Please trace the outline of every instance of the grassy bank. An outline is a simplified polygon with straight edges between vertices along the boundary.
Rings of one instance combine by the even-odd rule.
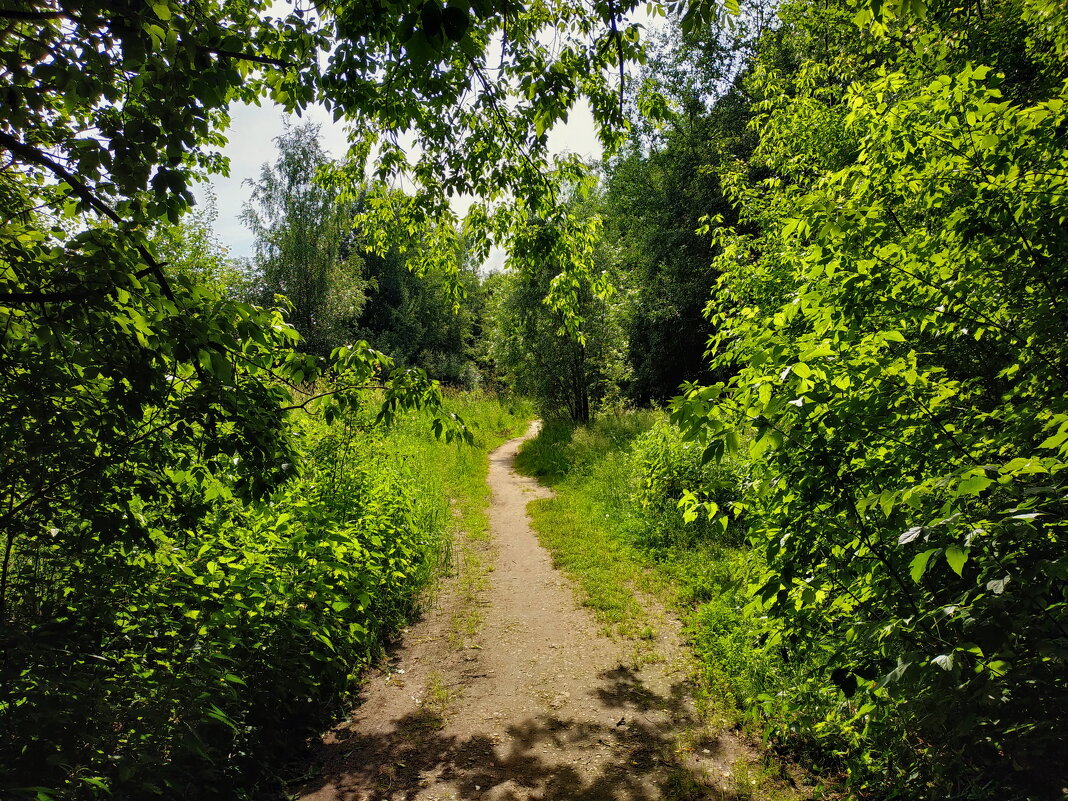
[[[769,716],[776,716],[777,698],[804,667],[785,662],[777,645],[775,628],[750,602],[748,587],[762,573],[762,565],[744,543],[744,520],[736,517],[727,529],[703,519],[687,522],[677,504],[686,490],[700,487],[723,508],[729,508],[742,478],[738,465],[711,466],[701,464],[700,450],[686,443],[660,412],[639,412],[602,417],[589,426],[577,427],[562,421],[548,421],[537,438],[525,444],[517,459],[517,468],[554,488],[556,497],[535,501],[529,506],[535,529],[557,563],[579,583],[584,601],[613,634],[641,639],[652,636],[650,617],[643,612],[642,598],[649,596],[678,613],[697,662],[698,701],[710,724],[719,728],[744,727],[756,736],[765,734]],[[758,784],[753,797],[778,797],[777,783]],[[738,765],[737,771],[751,771],[753,766]],[[790,725],[780,715],[778,724]]]
[[[48,553],[49,574],[38,574],[40,602],[17,640],[5,643],[0,712],[0,786],[6,797],[34,799],[131,798],[247,798],[275,786],[277,768],[342,710],[357,686],[360,670],[378,653],[383,639],[414,616],[420,594],[446,559],[452,525],[485,531],[485,452],[523,428],[530,416],[525,406],[490,396],[453,395],[444,409],[462,416],[474,433],[474,447],[435,440],[428,418],[412,414],[387,429],[377,425],[372,400],[328,425],[320,416],[294,412],[304,457],[283,489],[260,501],[244,504],[231,497],[224,478],[204,475],[192,464],[187,475],[166,476],[216,505],[206,524],[184,529],[180,520],[159,520],[150,530],[150,540],[135,548],[101,542],[76,563]],[[26,577],[34,565],[28,552],[18,567]]]
[[[740,456],[717,464],[703,464],[700,446],[687,443],[663,413],[640,412],[603,417],[584,428],[553,420],[519,453],[518,467],[555,488],[555,497],[530,504],[535,528],[557,563],[578,581],[586,602],[616,634],[640,638],[648,635],[641,599],[645,593],[677,611],[698,664],[699,693],[711,722],[722,727],[740,726],[824,778],[829,793],[861,798],[1045,799],[1050,797],[1045,768],[1019,763],[996,783],[969,773],[971,755],[936,760],[954,741],[955,731],[902,692],[892,693],[877,671],[855,675],[834,666],[835,651],[849,645],[834,617],[835,605],[857,599],[847,587],[834,594],[812,588],[810,574],[773,575],[763,555],[800,535],[797,525],[770,530],[760,496],[750,491],[749,469]],[[801,628],[770,607],[768,585],[779,602],[788,595],[780,580],[827,606],[827,613]],[[692,491],[704,502],[728,513],[711,520],[702,514],[689,521],[680,504]],[[839,617],[868,625],[863,617],[846,613]],[[959,716],[967,723],[969,707],[962,703]]]

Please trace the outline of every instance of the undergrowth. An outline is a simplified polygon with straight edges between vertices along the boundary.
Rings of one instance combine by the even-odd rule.
[[[297,424],[305,455],[297,476],[266,500],[245,504],[222,498],[203,526],[185,530],[179,520],[154,520],[151,540],[138,547],[101,542],[74,560],[59,554],[20,554],[20,576],[30,576],[35,564],[49,564],[49,573],[38,573],[40,604],[5,644],[0,671],[0,794],[17,799],[163,798],[248,798],[277,786],[277,773],[307,739],[329,723],[351,699],[361,669],[375,657],[384,638],[413,617],[420,591],[447,560],[451,525],[485,532],[485,453],[519,430],[530,417],[526,406],[489,396],[453,395],[445,408],[462,416],[474,433],[475,447],[434,440],[428,420],[412,414],[386,430],[375,423],[373,402],[329,425],[316,415],[304,415]]]

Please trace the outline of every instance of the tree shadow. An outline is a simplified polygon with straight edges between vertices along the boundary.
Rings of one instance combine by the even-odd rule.
[[[461,799],[576,801],[655,801],[667,797],[678,798],[680,764],[674,759],[675,731],[690,720],[683,681],[661,696],[647,688],[634,670],[622,666],[600,674],[600,683],[590,696],[597,704],[597,722],[570,719],[549,711],[530,715],[505,727],[505,736],[495,735],[491,722],[462,737],[445,733],[443,720],[436,712],[420,710],[395,721],[389,730],[373,733],[343,727],[318,751],[318,777],[303,786],[301,796],[323,791],[321,797],[356,801],[412,801],[428,783],[441,782],[453,786]],[[688,777],[683,783],[691,790],[684,798],[732,798],[711,787],[701,789]],[[461,706],[450,714],[464,715]],[[702,745],[715,748],[714,741]]]

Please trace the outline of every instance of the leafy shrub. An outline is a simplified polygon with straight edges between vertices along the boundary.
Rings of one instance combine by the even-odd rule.
[[[1068,714],[1068,565],[1064,470],[1068,465],[1068,365],[1061,285],[1068,243],[1064,235],[1068,100],[1063,75],[1012,100],[1009,77],[940,49],[951,34],[932,19],[908,33],[924,57],[881,66],[841,92],[839,64],[805,67],[803,90],[770,73],[753,84],[764,97],[759,154],[773,167],[793,157],[798,115],[810,115],[812,94],[834,99],[833,113],[858,144],[854,163],[809,174],[805,185],[777,178],[750,184],[737,194],[746,225],[759,222],[765,236],[721,231],[723,276],[709,308],[717,328],[712,365],[731,377],[716,386],[691,386],[675,410],[675,421],[721,455],[745,451],[754,479],[746,494],[753,538],[768,566],[753,595],[787,632],[779,646],[791,662],[814,667],[766,706],[774,735],[784,741],[810,741],[846,768],[857,791],[921,798],[1061,798],[1068,755],[1063,722]]]
[[[452,477],[484,461],[483,450],[514,428],[524,408],[485,398],[446,401],[484,424],[480,450],[433,441],[425,419],[403,418],[389,431],[374,425],[371,410],[353,410],[330,426],[313,417],[304,421],[301,448],[307,455],[300,475],[262,503],[226,503],[193,531],[153,521],[151,541],[135,546],[102,543],[77,555],[51,551],[19,555],[49,566],[38,579],[54,585],[32,619],[24,614],[0,665],[0,786],[17,798],[85,798],[108,792],[116,797],[236,798],[274,780],[262,766],[299,753],[302,742],[333,720],[356,686],[357,674],[377,652],[384,637],[404,623],[414,611],[417,590],[428,581],[444,549]]]
[[[616,451],[623,451],[632,440],[648,428],[656,417],[652,412],[631,413],[620,411],[602,415],[590,424],[581,426],[566,418],[551,418],[544,421],[538,436],[524,443],[517,456],[516,465],[520,471],[538,478],[551,486],[571,475],[587,472],[600,463],[605,456]]]
[[[706,463],[703,458],[703,450],[698,443],[685,440],[680,430],[662,417],[647,431],[635,439],[628,453],[634,478],[632,502],[640,509],[639,523],[634,533],[639,545],[647,550],[671,545],[684,546],[704,539],[738,542],[742,539],[742,523],[737,517],[729,527],[724,516],[712,519],[706,514],[689,519],[683,508],[688,498],[700,498],[706,504],[715,504],[718,509],[731,510],[739,496],[741,469],[736,463],[720,462]]]

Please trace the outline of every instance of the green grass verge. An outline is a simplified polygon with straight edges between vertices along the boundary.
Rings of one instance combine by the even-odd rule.
[[[480,547],[490,542],[488,516],[490,490],[487,481],[489,465],[487,455],[504,442],[523,433],[534,417],[533,406],[525,399],[472,393],[455,393],[447,396],[444,410],[460,416],[473,434],[473,446],[458,443],[427,442],[427,421],[419,415],[411,415],[401,422],[394,435],[400,458],[416,466],[438,490],[441,502],[448,505],[449,514],[448,533],[438,567],[441,572],[459,571],[458,590],[461,600],[450,623],[450,642],[461,648],[475,637],[482,624],[482,607],[475,601],[485,586],[489,566]],[[433,582],[427,589],[425,601],[435,596],[436,588]],[[459,546],[459,553],[449,549]]]
[[[664,435],[665,417],[656,411],[605,416],[589,426],[579,428],[563,421],[548,421],[537,438],[525,444],[517,459],[517,468],[554,488],[556,497],[533,502],[530,507],[534,528],[558,565],[579,584],[583,600],[607,626],[623,636],[641,636],[649,625],[640,600],[645,593],[679,614],[699,666],[700,691],[709,715],[725,727],[744,723],[752,717],[746,713],[779,677],[776,659],[760,644],[767,624],[746,610],[746,585],[756,566],[748,550],[732,544],[732,536],[685,524],[677,508],[678,474],[698,469],[699,456]]]
[[[598,504],[586,496],[567,493],[565,488],[557,498],[534,500],[529,507],[533,525],[541,541],[551,552],[555,563],[578,582],[583,594],[583,603],[596,612],[598,619],[623,636],[632,635],[646,625],[644,611],[636,599],[633,589],[642,579],[640,564],[627,553],[625,546],[599,526],[591,523],[601,513]]]
[[[534,416],[532,405],[524,399],[469,392],[457,392],[446,395],[444,411],[458,415],[470,429],[474,439],[473,446],[457,442],[436,441],[428,437],[429,426],[425,415],[411,414],[399,421],[390,437],[398,458],[410,464],[413,471],[425,477],[440,488],[442,498],[451,503],[454,519],[453,526],[475,539],[486,539],[488,535],[487,509],[490,501],[490,491],[486,481],[488,470],[487,454],[506,441],[524,432]]]

